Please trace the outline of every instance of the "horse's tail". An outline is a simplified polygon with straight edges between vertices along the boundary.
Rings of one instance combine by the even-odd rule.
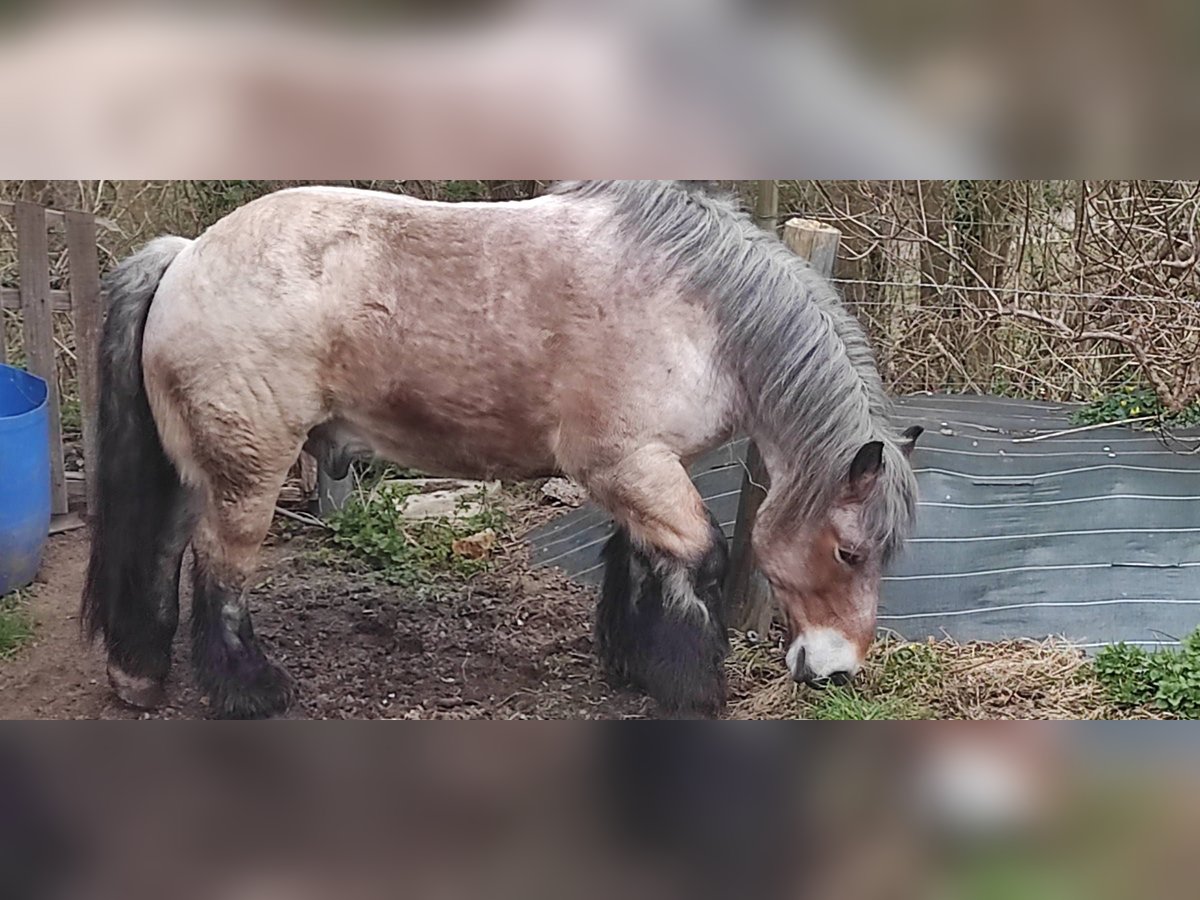
[[[178,254],[192,242],[180,237],[162,237],[153,241],[118,265],[103,281],[109,305],[99,351],[98,470],[95,474],[95,493],[89,515],[92,533],[91,553],[82,600],[81,623],[90,639],[104,634],[111,659],[127,673],[146,668],[148,631],[154,623],[141,621],[148,601],[162,588],[159,552],[180,528],[179,508],[185,501],[179,475],[164,450],[152,413],[143,379],[142,342],[149,311],[161,279]]]

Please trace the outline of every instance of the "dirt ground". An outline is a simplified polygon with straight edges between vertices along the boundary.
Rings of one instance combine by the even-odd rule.
[[[380,581],[369,574],[338,571],[315,561],[319,532],[297,534],[273,533],[251,601],[257,630],[272,657],[286,667],[298,685],[293,718],[629,718],[655,714],[648,700],[610,687],[602,678],[590,646],[593,595],[551,571],[529,571],[519,545],[511,546],[490,572],[419,595]],[[132,710],[115,701],[107,686],[102,652],[80,641],[78,606],[87,552],[87,531],[79,530],[51,538],[39,579],[30,590],[30,608],[35,620],[35,640],[0,665],[0,719],[53,719],[206,718],[209,712],[190,681],[185,617],[176,642],[169,706],[151,714]]]
[[[516,499],[516,518],[487,572],[419,589],[398,588],[365,569],[330,562],[325,531],[279,518],[267,545],[251,602],[256,630],[272,658],[288,669],[298,688],[291,718],[446,719],[597,719],[658,717],[652,701],[606,684],[595,660],[590,632],[596,592],[572,583],[555,570],[529,568],[527,547],[516,535],[557,513]],[[1056,641],[1008,641],[1000,644],[929,642],[923,648],[892,641],[878,641],[859,681],[860,696],[853,707],[837,706],[838,698],[794,686],[782,662],[781,635],[755,645],[736,635],[729,665],[730,718],[851,718],[1072,719],[1160,717],[1152,708],[1114,708],[1079,650]],[[79,638],[78,607],[88,548],[86,530],[51,537],[38,581],[28,590],[28,604],[35,622],[34,640],[0,663],[0,719],[196,719],[210,717],[207,705],[192,686],[187,639],[188,591],[185,586],[168,706],[151,713],[129,709],[115,700],[107,685],[103,654]]]

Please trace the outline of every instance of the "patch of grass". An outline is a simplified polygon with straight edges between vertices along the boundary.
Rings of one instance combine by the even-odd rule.
[[[943,665],[936,649],[931,644],[892,642],[883,644],[882,660],[876,678],[877,685],[880,689],[892,692],[913,692],[939,681],[943,674]]]
[[[1161,427],[1178,428],[1200,425],[1200,404],[1195,404],[1177,413],[1170,413],[1164,408],[1155,392],[1145,387],[1128,385],[1117,392],[1100,397],[1076,411],[1071,418],[1074,425],[1094,425],[1121,422],[1153,415]]]
[[[815,693],[807,717],[814,720],[832,721],[837,720],[869,721],[892,720],[910,720],[930,718],[930,714],[915,702],[900,693],[869,696],[853,688],[833,686]]]
[[[751,643],[735,632],[733,636],[733,653],[728,666],[732,692],[731,712],[735,718],[806,718],[820,720],[904,720],[938,718],[928,698],[942,679],[942,664],[935,646],[886,640],[877,643],[863,672],[852,686],[832,686],[822,690],[796,685],[786,672],[779,648],[760,641]]]
[[[488,554],[476,557],[455,551],[455,544],[489,529],[498,530],[504,523],[504,513],[481,489],[478,496],[463,497],[462,504],[478,502],[482,510],[473,515],[451,519],[406,520],[399,511],[405,500],[419,491],[418,487],[394,481],[385,481],[355,493],[343,509],[328,521],[334,547],[369,566],[389,582],[408,585],[427,584],[445,577],[468,577],[486,568],[489,563]]]
[[[21,592],[14,592],[0,598],[0,660],[7,659],[13,655],[33,637],[33,622]]]
[[[911,720],[933,718],[932,713],[922,698],[922,692],[941,681],[943,666],[935,648],[928,644],[883,641],[877,647],[862,677],[861,687],[831,687],[811,695],[809,718],[820,720]]]
[[[730,715],[735,718],[817,718],[832,719],[923,718],[946,719],[1111,719],[1167,717],[1154,706],[1115,703],[1098,676],[1093,662],[1078,648],[1058,640],[955,643],[951,640],[910,642],[887,636],[876,641],[862,671],[851,686],[821,692],[795,685],[787,673],[781,647],[774,642],[750,642],[737,632],[732,634],[733,650],[728,666],[730,689]]]
[[[1152,652],[1122,643],[1104,648],[1096,656],[1094,663],[1095,676],[1104,686],[1113,702],[1125,707],[1150,706],[1171,716],[1190,719],[1200,718],[1200,627],[1183,640],[1180,650],[1166,648]]]

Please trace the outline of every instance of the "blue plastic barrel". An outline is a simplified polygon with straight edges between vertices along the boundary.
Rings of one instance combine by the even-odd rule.
[[[37,573],[47,538],[51,516],[50,460],[48,406],[48,388],[45,381],[23,370],[0,364],[0,596],[29,584]]]

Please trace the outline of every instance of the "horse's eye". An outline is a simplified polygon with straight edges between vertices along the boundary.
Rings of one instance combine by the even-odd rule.
[[[860,565],[863,558],[861,554],[839,547],[836,551],[838,560],[843,564],[849,567],[854,568]]]

